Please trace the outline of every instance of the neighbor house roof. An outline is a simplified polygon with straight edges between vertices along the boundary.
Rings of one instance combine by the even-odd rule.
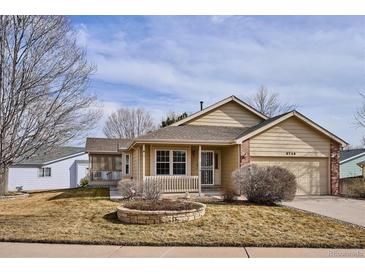
[[[365,149],[361,148],[362,149],[356,149],[344,150],[340,152],[340,162],[343,162],[348,161],[352,159],[354,159],[361,156],[365,155]]]
[[[85,147],[86,152],[91,153],[117,153],[119,149],[120,150],[127,149],[132,140],[130,139],[119,139],[99,138],[87,138],[86,141],[86,149]]]
[[[82,147],[74,147],[67,146],[63,147],[59,147],[51,151],[47,152],[39,152],[32,156],[15,163],[16,164],[47,164],[58,160],[63,158],[67,158],[72,155],[81,154],[85,152],[85,149]]]
[[[242,132],[241,136],[235,142],[239,143],[252,137],[272,127],[289,118],[294,117],[298,118],[306,124],[313,128],[314,128],[333,140],[334,140],[343,146],[345,146],[349,144],[343,140],[324,128],[319,125],[302,114],[295,110],[271,118],[256,125],[250,128],[246,132]]]
[[[209,126],[184,125],[186,126],[170,126],[163,128],[157,130],[136,138],[134,141],[138,143],[139,142],[158,141],[162,142],[164,141],[185,142],[196,143],[200,142],[205,143],[218,143],[227,142],[233,143],[236,138],[247,128],[237,127],[210,126]]]
[[[184,124],[189,121],[198,117],[223,105],[232,101],[236,102],[236,103],[263,119],[268,119],[268,117],[257,110],[248,104],[236,97],[232,95],[232,96],[226,98],[195,113],[183,119],[172,124],[171,126],[178,126]]]

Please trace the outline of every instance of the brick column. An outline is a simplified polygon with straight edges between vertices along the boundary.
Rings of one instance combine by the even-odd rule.
[[[247,140],[243,142],[242,143],[240,147],[240,166],[251,163],[250,162],[250,142],[251,141]]]
[[[331,195],[339,195],[339,161],[340,149],[341,145],[337,143],[332,141],[330,145],[330,177]]]

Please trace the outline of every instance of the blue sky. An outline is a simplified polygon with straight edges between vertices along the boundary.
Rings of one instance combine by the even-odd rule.
[[[365,130],[355,127],[354,114],[361,103],[359,92],[365,90],[365,17],[337,16],[307,16],[301,17],[287,16],[72,16],[71,21],[78,34],[79,45],[86,46],[89,60],[97,66],[97,71],[92,77],[90,92],[95,93],[102,104],[105,114],[98,127],[91,135],[102,136],[102,126],[108,114],[120,107],[144,107],[151,112],[156,122],[160,122],[162,116],[169,111],[182,112],[193,112],[199,109],[199,101],[203,100],[206,106],[230,95],[235,95],[243,99],[255,93],[260,85],[266,85],[270,91],[279,93],[282,100],[297,105],[298,110],[353,145],[359,145]]]

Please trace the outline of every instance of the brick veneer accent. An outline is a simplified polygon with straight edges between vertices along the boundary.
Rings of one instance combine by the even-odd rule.
[[[242,142],[240,150],[240,166],[242,166],[246,164],[249,164],[251,159],[250,158],[250,140],[245,140],[247,141]]]
[[[339,169],[340,149],[341,145],[337,143],[332,141],[330,145],[330,177],[331,195],[339,195]]]

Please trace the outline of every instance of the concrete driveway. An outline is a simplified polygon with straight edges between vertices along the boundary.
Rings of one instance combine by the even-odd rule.
[[[331,196],[297,196],[293,201],[289,202],[283,202],[283,206],[284,205],[307,211],[315,213],[333,218],[365,227],[365,200],[360,200]]]

